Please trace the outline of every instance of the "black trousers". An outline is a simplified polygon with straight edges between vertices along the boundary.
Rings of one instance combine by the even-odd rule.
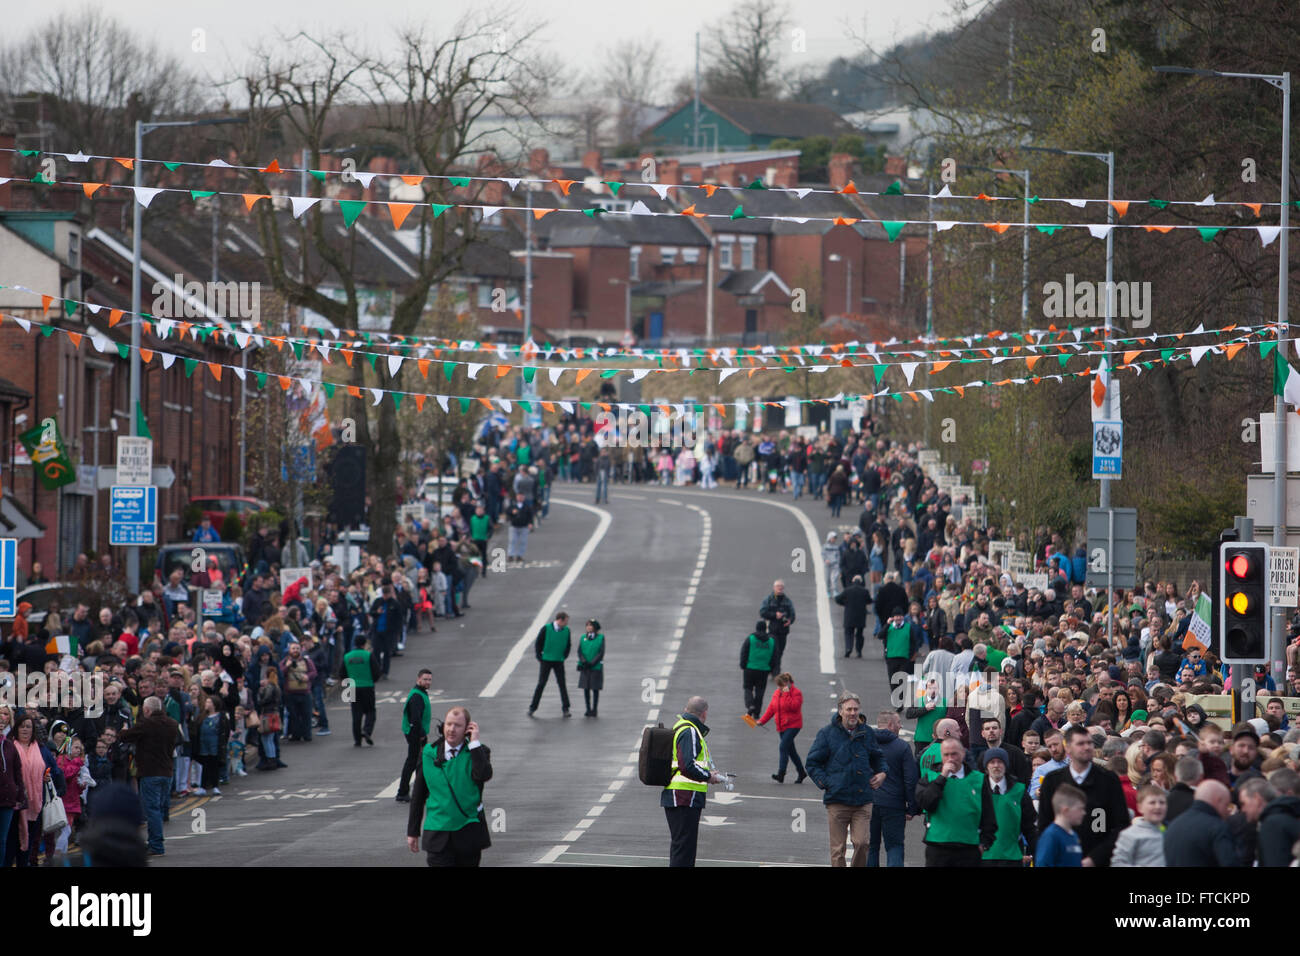
[[[926,844],[925,867],[977,867],[981,865],[981,853],[979,847],[974,845],[954,844]]]
[[[893,678],[896,673],[902,672],[910,675],[914,673],[914,662],[907,658],[887,658],[885,660],[887,672],[889,688],[892,694],[895,686]]]
[[[406,735],[407,753],[398,783],[398,796],[409,796],[411,775],[419,769],[423,749],[428,739],[416,733]]]
[[[743,672],[743,685],[746,711],[755,718],[761,716],[766,685],[768,677],[768,671],[745,668]]]
[[[861,625],[851,627],[847,626],[844,629],[844,649],[846,655],[855,651],[860,654],[864,645],[864,627]]]
[[[550,673],[554,671],[559,688],[563,710],[567,712],[570,708],[570,701],[567,688],[563,661],[541,661],[539,671],[539,679],[530,706],[530,710],[536,710],[539,704]]]
[[[698,831],[703,808],[687,807],[673,807],[665,809],[671,839],[669,867],[694,867],[697,849]]]
[[[375,651],[378,657],[382,675],[388,677],[392,655],[396,653],[401,630],[381,632],[376,635],[375,642]]]
[[[427,855],[427,865],[431,867],[480,867],[482,851],[479,847],[481,823],[475,822],[457,831],[447,832],[425,832],[423,836],[423,845]]]
[[[355,687],[356,698],[351,704],[353,741],[360,744],[363,736],[372,736],[376,718],[376,700],[374,687]]]
[[[772,668],[773,672],[780,673],[781,669],[781,664],[786,646],[788,635],[788,630],[784,633],[771,632],[771,636],[775,641],[776,647],[772,662]]]

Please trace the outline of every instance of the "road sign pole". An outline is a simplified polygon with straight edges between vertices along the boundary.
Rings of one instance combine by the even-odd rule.
[[[1115,554],[1114,543],[1114,508],[1108,508],[1108,530],[1107,567],[1108,593],[1107,605],[1109,609],[1108,620],[1108,646],[1114,647],[1114,622],[1115,618],[1114,597],[1114,558]]]

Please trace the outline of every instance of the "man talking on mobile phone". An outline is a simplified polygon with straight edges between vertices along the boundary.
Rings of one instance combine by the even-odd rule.
[[[483,785],[492,777],[489,749],[479,741],[479,729],[464,706],[455,706],[448,711],[442,725],[442,736],[425,746],[421,754],[421,766],[415,776],[408,819],[407,846],[412,853],[417,853],[423,844],[429,867],[476,867],[480,865],[481,852],[491,845],[482,800]]]

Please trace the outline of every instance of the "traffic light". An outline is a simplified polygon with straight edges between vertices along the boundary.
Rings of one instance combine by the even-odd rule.
[[[1268,546],[1262,543],[1246,542],[1224,542],[1219,544],[1219,596],[1218,617],[1221,646],[1220,657],[1226,663],[1253,663],[1268,661],[1269,598],[1268,581]]]

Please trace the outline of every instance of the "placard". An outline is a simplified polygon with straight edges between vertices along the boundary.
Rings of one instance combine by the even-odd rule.
[[[132,485],[139,486],[151,484],[153,443],[151,438],[124,436],[118,436],[117,441],[116,454],[116,474],[114,483],[118,485]]]
[[[1293,548],[1270,546],[1269,551],[1269,570],[1270,606],[1293,608],[1300,602],[1300,548]]]
[[[1017,576],[1017,581],[1024,584],[1028,588],[1036,588],[1040,591],[1045,591],[1048,587],[1050,582],[1048,573],[1022,573]]]
[[[308,567],[280,568],[280,590],[282,594],[288,587],[301,578],[306,577],[310,586],[312,579],[312,569]]]
[[[224,592],[218,589],[204,589],[202,592],[202,615],[213,617],[218,616],[222,613],[223,597]]]
[[[968,503],[973,503],[976,499],[976,490],[973,485],[961,484],[952,486],[951,496],[955,504],[960,498],[964,497]]]
[[[1009,556],[1014,549],[1014,542],[1010,541],[990,541],[989,546],[989,558],[990,562],[996,564],[1004,570],[1006,570]]]
[[[1012,551],[1009,556],[1007,569],[1013,576],[1018,578],[1019,575],[1031,573],[1032,565],[1032,557],[1028,552],[1018,551]]]

